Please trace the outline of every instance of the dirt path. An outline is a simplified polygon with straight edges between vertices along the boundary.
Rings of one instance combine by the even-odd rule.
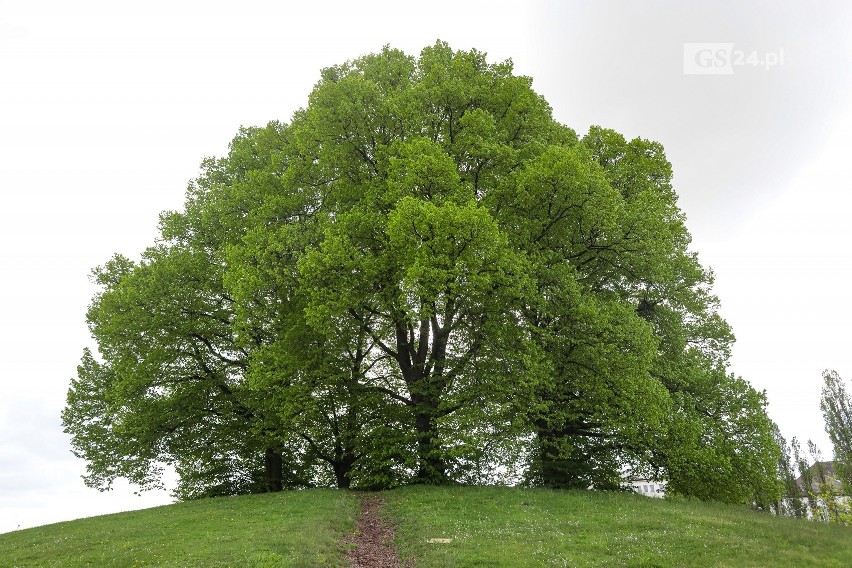
[[[347,542],[356,546],[347,555],[351,568],[405,568],[393,549],[394,532],[392,528],[385,523],[381,517],[381,510],[385,502],[379,495],[367,493],[358,493],[361,506],[361,514],[357,522],[356,535],[347,538]]]

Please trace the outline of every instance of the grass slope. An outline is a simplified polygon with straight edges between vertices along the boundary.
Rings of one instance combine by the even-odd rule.
[[[676,567],[852,566],[852,528],[771,516],[732,506],[683,500],[659,500],[631,494],[489,488],[432,488],[412,487],[389,492],[385,515],[396,522],[396,539],[401,558],[417,558],[417,567],[487,567],[551,566]],[[450,544],[428,543],[434,538],[453,538]]]
[[[358,508],[357,500],[351,494],[330,490],[304,491],[199,500],[149,509],[55,524],[0,535],[0,567],[139,567],[148,566],[171,567],[250,567],[254,568],[344,566],[344,551],[340,544],[340,535],[353,530]]]
[[[416,560],[416,567],[620,566],[645,567],[852,566],[852,528],[777,518],[735,507],[681,500],[657,500],[629,494],[488,488],[443,488],[413,487],[385,492],[385,517],[396,529],[396,545],[402,557]],[[0,535],[0,566],[5,567],[126,567],[139,566],[202,567],[300,567],[345,565],[342,536],[353,533],[358,504],[353,493],[329,490],[316,490],[205,500],[52,525]],[[451,543],[428,543],[431,538],[452,538]]]

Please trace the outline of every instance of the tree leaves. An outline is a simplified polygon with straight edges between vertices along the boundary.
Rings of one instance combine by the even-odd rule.
[[[160,461],[176,465],[185,496],[331,484],[375,488],[410,483],[526,481],[550,486],[616,488],[629,472],[668,478],[671,491],[740,502],[766,489],[767,464],[775,465],[764,399],[743,381],[724,374],[733,338],[712,293],[712,274],[698,263],[671,185],[671,169],[660,144],[593,127],[584,138],[553,120],[548,103],[531,89],[531,78],[514,76],[511,61],[493,64],[478,50],[457,51],[439,41],[415,58],[390,48],[324,70],[305,107],[289,122],[239,130],[225,158],[204,160],[200,177],[189,185],[185,211],[162,214],[160,240],[135,263],[117,256],[95,273],[101,288],[88,315],[103,363],[86,354],[63,417],[79,454],[89,460],[92,483],[103,485],[122,475],[145,485],[155,482]]]

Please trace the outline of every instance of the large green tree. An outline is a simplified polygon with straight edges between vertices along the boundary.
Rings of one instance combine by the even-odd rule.
[[[242,130],[224,159],[205,161],[201,177],[191,185],[185,212],[163,215],[160,240],[137,264],[118,257],[96,272],[102,288],[88,315],[101,357],[87,354],[69,394],[65,423],[96,484],[124,475],[142,484],[155,479],[160,462],[175,464],[197,494],[323,484],[379,488],[408,483],[525,481],[553,487],[618,487],[626,474],[667,477],[671,491],[744,503],[773,496],[777,454],[762,395],[726,371],[733,335],[718,314],[711,273],[698,264],[671,182],[671,168],[660,144],[595,127],[582,137],[556,120],[527,77],[513,75],[511,61],[493,64],[477,51],[455,51],[440,41],[414,58],[391,48],[324,70],[305,107],[289,123]]]
[[[95,270],[94,279],[101,287],[88,312],[88,321],[102,361],[87,351],[69,392],[63,419],[76,453],[89,461],[88,484],[106,489],[117,476],[125,477],[145,488],[158,485],[163,462],[176,468],[181,480],[177,493],[184,496],[280,489],[284,478],[284,455],[297,450],[293,445],[284,446],[278,438],[278,424],[268,424],[258,393],[247,388],[244,378],[251,353],[266,340],[260,331],[241,339],[235,327],[234,303],[224,285],[225,267],[220,254],[227,242],[237,237],[226,222],[229,215],[215,195],[240,176],[240,136],[228,161],[206,161],[205,174],[190,186],[185,212],[162,215],[160,243],[146,250],[137,264],[119,255]],[[239,201],[231,199],[227,207],[239,207]]]

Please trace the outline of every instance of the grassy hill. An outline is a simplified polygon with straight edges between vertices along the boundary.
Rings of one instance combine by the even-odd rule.
[[[0,567],[176,567],[306,567],[343,565],[339,535],[352,530],[359,503],[351,494],[331,490],[305,491],[208,499],[48,525],[0,535]]]
[[[385,492],[384,516],[396,529],[396,545],[401,557],[416,559],[416,567],[477,566],[502,567],[529,566],[613,566],[658,567],[691,566],[852,566],[852,528],[824,525],[791,519],[779,519],[733,507],[682,500],[657,500],[629,494],[488,488],[436,488],[414,487]],[[330,489],[204,500],[45,526],[0,535],[0,566],[82,567],[185,566],[212,567],[345,566],[343,536],[353,532],[359,504],[355,494]],[[433,539],[453,539],[449,542],[429,542]]]

